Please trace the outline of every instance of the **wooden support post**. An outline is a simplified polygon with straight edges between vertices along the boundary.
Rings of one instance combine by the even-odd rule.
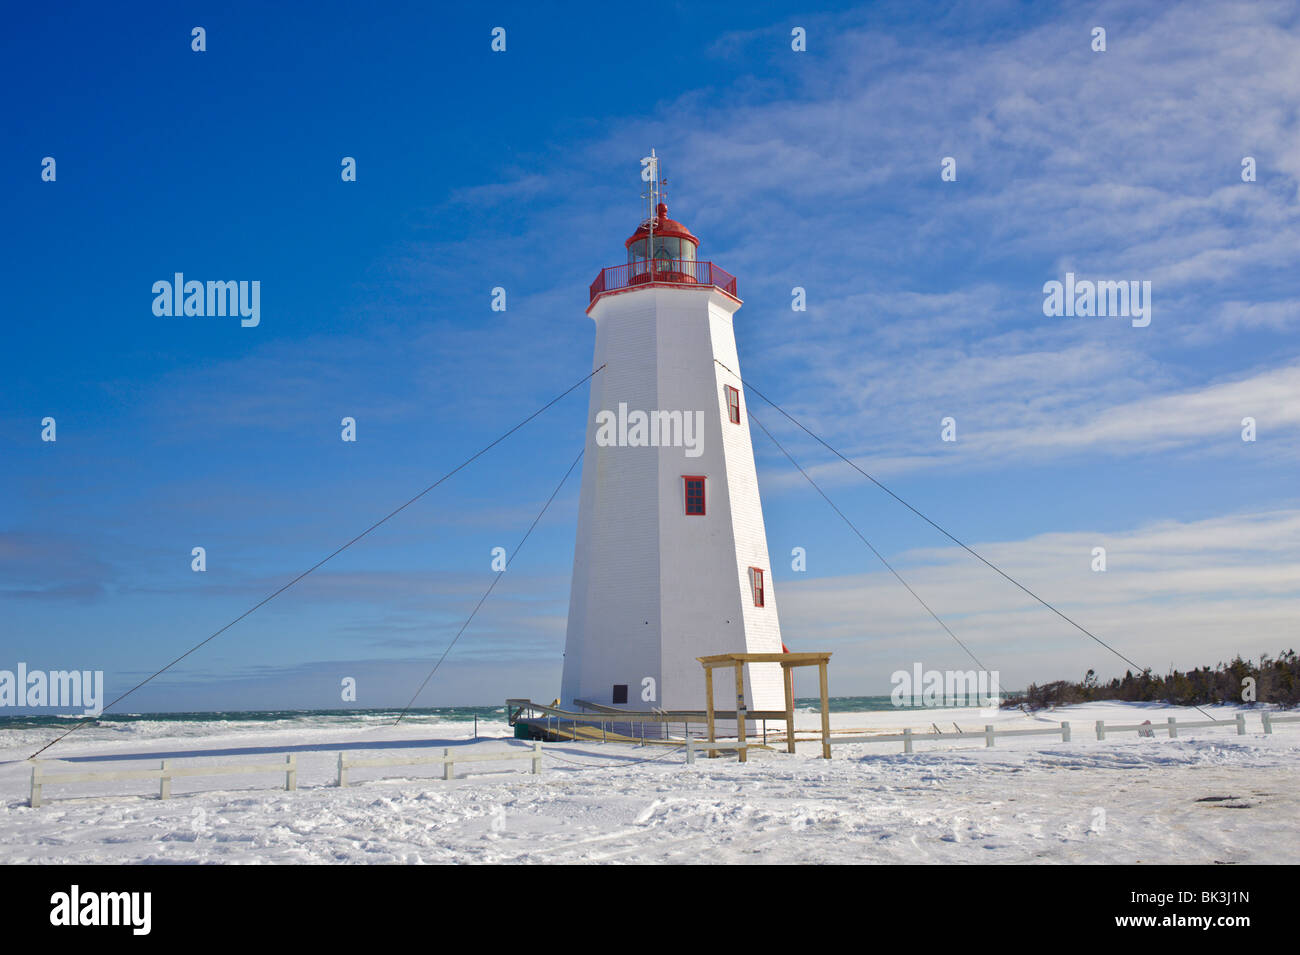
[[[743,763],[747,760],[745,716],[746,714],[745,707],[743,671],[743,663],[736,662],[735,669],[736,708],[737,724],[737,740],[740,745],[738,751],[738,761]]]
[[[831,759],[829,708],[828,710],[828,685],[827,664],[826,660],[820,660],[819,666],[820,705],[821,709],[822,741],[823,759]]]
[[[1062,735],[1062,742],[1071,742],[1071,729],[1069,721],[1064,721],[1061,723]]]
[[[1246,735],[1245,714],[1240,712],[1236,714],[1237,734],[1240,735]]]
[[[713,682],[713,676],[712,667],[705,667],[707,721],[708,737],[709,742],[716,741],[715,726]],[[716,758],[717,750],[710,749],[707,754],[708,758]]]
[[[31,788],[29,799],[29,806],[32,808],[39,808],[42,803],[42,787],[39,762],[34,762],[32,767]]]
[[[348,783],[347,776],[347,769],[344,754],[341,750],[338,757],[338,766],[337,787],[346,787]]]
[[[1169,738],[1177,738],[1177,732],[1176,717],[1168,717],[1168,732]]]
[[[285,785],[286,791],[296,791],[297,781],[296,754],[286,754],[286,771],[285,775],[286,779]]]
[[[454,779],[454,765],[452,760],[450,748],[444,748],[444,780],[450,780]]]
[[[1096,720],[1096,736],[1098,740],[1105,740],[1105,725],[1103,720]]]
[[[168,772],[168,760],[161,760],[160,790],[160,799],[166,799],[170,798],[171,792],[171,778]]]
[[[788,666],[782,666],[785,698],[785,714],[787,730],[787,753],[795,754],[795,739],[792,668]]]
[[[995,744],[995,732],[993,724],[986,724],[985,729],[986,747],[993,747]]]
[[[1272,720],[1268,711],[1263,711],[1261,714],[1261,720],[1263,727],[1263,732],[1267,735],[1272,734]]]
[[[540,774],[542,757],[542,745],[540,741],[534,741],[533,746],[533,754],[531,760],[531,770],[533,774]]]
[[[911,728],[905,728],[903,733],[904,753],[910,755],[913,751],[913,732]]]
[[[695,763],[695,748],[693,739],[688,735],[686,738],[686,763],[692,765]]]

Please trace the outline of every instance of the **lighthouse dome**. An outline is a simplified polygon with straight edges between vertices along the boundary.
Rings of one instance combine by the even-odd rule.
[[[649,271],[648,259],[654,257],[656,273],[691,273],[699,243],[698,239],[681,222],[668,218],[666,203],[659,202],[653,222],[643,222],[625,243],[628,253],[628,262],[632,275],[642,275]],[[653,250],[651,246],[651,232],[653,232]]]

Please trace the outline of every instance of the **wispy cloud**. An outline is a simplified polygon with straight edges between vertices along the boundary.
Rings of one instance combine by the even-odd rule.
[[[1135,662],[1162,672],[1171,663],[1181,668],[1215,663],[1234,652],[1275,654],[1298,644],[1296,606],[1300,596],[1300,510],[1257,513],[1246,512],[1198,521],[1159,521],[1132,528],[1038,535],[1024,540],[972,544],[975,549]],[[1127,665],[958,548],[914,549],[895,558],[904,577],[988,667],[1001,670],[1005,686],[1081,675],[1089,667],[1101,674],[1121,674]],[[863,684],[887,692],[889,673],[918,659],[940,666],[969,666],[970,660],[896,581],[882,568],[877,572],[812,580],[781,580],[776,588],[790,648],[834,649],[835,671],[848,685]],[[1107,571],[1092,571],[1094,547],[1106,548]]]

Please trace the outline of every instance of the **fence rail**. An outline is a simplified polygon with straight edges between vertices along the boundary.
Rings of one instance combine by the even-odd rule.
[[[281,763],[255,763],[224,765],[176,766],[173,760],[161,760],[158,769],[112,770],[85,770],[77,772],[50,773],[47,768],[50,764],[69,765],[61,761],[34,761],[32,769],[29,805],[33,808],[41,807],[43,800],[43,787],[52,784],[59,784],[146,779],[159,781],[159,799],[168,799],[171,795],[171,782],[175,778],[229,775],[247,775],[273,773],[283,773],[285,777],[285,790],[291,791],[296,789],[297,766],[295,754],[287,754]]]
[[[281,762],[266,762],[177,766],[174,760],[161,760],[159,767],[121,770],[94,769],[65,772],[49,772],[50,765],[69,766],[65,762],[54,760],[33,761],[29,804],[33,809],[43,805],[43,788],[48,785],[131,780],[158,780],[160,799],[170,799],[172,780],[177,778],[284,773],[286,791],[297,790],[297,754],[286,754]],[[351,758],[339,752],[337,786],[346,786],[349,769],[361,768],[441,764],[444,768],[443,779],[455,779],[455,764],[460,763],[528,759],[532,761],[531,772],[536,774],[541,772],[542,744],[536,741],[531,747],[489,752],[457,752],[445,747],[441,754]]]
[[[441,755],[381,757],[351,758],[339,752],[336,786],[347,787],[349,771],[356,768],[365,768],[441,764],[444,768],[443,779],[448,780],[454,779],[454,767],[455,763],[528,759],[532,761],[531,773],[536,774],[541,772],[542,744],[538,740],[528,749],[515,749],[485,753],[454,753],[451,748],[444,748]]]
[[[908,729],[896,734],[873,734],[848,737],[831,737],[830,744],[903,742],[903,753],[912,753],[914,743],[920,741],[967,739],[984,739],[986,748],[993,747],[997,738],[1036,735],[1059,736],[1063,742],[1070,742],[1072,737],[1071,723],[1063,720],[1058,726],[1032,729],[997,729],[990,723],[979,731],[938,732],[918,733]],[[1164,724],[1153,723],[1109,724],[1102,720],[1095,721],[1095,731],[1097,740],[1106,740],[1107,733],[1136,732],[1143,736],[1154,736],[1157,728],[1165,730],[1170,738],[1177,738],[1178,730],[1210,727],[1235,728],[1237,735],[1247,735],[1244,712],[1229,720],[1180,721],[1170,716]],[[1261,714],[1265,734],[1271,733],[1273,724],[1285,722],[1300,722],[1300,717],[1272,717],[1266,712]]]
[[[715,287],[738,299],[737,282],[736,277],[711,262],[682,259],[667,260],[663,259],[651,263],[644,260],[602,269],[590,287],[590,301],[594,302],[603,293],[652,284],[668,284]]]
[[[1300,715],[1279,717],[1272,715],[1266,711],[1261,714],[1264,733],[1271,734],[1273,725],[1280,723],[1300,723]]]

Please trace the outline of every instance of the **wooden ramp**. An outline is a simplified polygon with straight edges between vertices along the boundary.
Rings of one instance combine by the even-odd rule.
[[[704,711],[635,711],[579,700],[579,704],[596,712],[565,711],[554,704],[540,704],[524,699],[508,699],[507,704],[508,721],[516,730],[517,737],[555,741],[607,742],[654,746],[685,747],[687,734],[699,745],[707,742],[708,713]],[[773,730],[765,733],[760,743],[758,732],[754,742],[742,741],[754,749],[772,749],[771,743],[781,742],[791,746],[786,733]],[[784,712],[748,712],[747,719],[754,723],[767,719],[784,719]],[[714,711],[713,718],[736,720],[735,712]],[[656,728],[661,735],[646,735],[647,729]],[[718,735],[717,740],[724,743],[732,737]],[[673,735],[672,729],[679,729],[682,735]],[[808,742],[821,737],[807,737]],[[806,737],[795,737],[801,743]],[[697,731],[691,732],[692,724]]]
[[[655,745],[684,746],[684,740],[646,738],[619,733],[599,724],[573,723],[547,725],[547,719],[521,718],[516,721],[516,725],[526,725],[536,737],[549,740],[564,740],[598,742],[613,742],[643,745]]]

